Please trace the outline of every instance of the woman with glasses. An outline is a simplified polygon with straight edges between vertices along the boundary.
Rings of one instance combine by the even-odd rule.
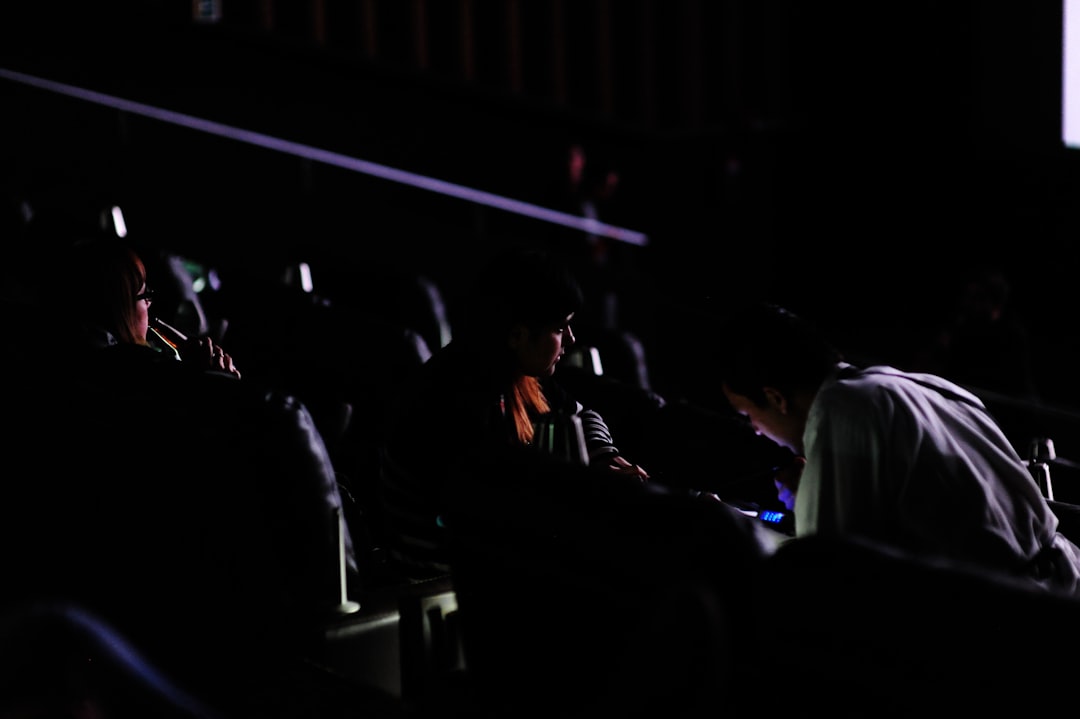
[[[177,357],[196,369],[224,372],[237,378],[241,376],[231,356],[209,337],[189,338],[176,334],[170,337],[163,336],[169,327],[154,318],[151,309],[155,292],[148,286],[146,265],[133,247],[116,238],[96,238],[77,242],[69,248],[62,269],[64,296],[75,301],[64,302],[64,312],[74,312],[80,342],[83,347],[102,348],[117,345],[136,345],[160,350],[168,356]]]

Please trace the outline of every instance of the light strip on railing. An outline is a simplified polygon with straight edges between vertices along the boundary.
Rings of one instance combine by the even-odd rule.
[[[646,246],[649,237],[640,232],[440,180],[299,143],[128,100],[7,69],[0,67],[0,77],[5,79],[146,117],[350,170],[506,211],[561,225],[635,245]]]

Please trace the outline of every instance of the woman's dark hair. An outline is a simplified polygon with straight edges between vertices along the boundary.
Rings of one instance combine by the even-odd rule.
[[[465,298],[462,321],[454,333],[454,342],[461,342],[498,373],[507,370],[504,379],[508,384],[504,397],[506,413],[513,418],[516,436],[523,443],[531,442],[533,435],[533,416],[547,413],[551,409],[537,378],[516,373],[508,340],[509,334],[516,325],[523,325],[534,331],[549,325],[562,326],[569,315],[580,310],[583,304],[583,292],[570,270],[557,257],[537,249],[514,248],[495,255],[479,272]]]
[[[765,402],[764,387],[773,387],[787,393],[797,390],[813,390],[835,369],[836,363],[843,360],[842,353],[829,343],[813,324],[784,308],[768,302],[751,302],[738,306],[720,319],[715,371],[718,377],[732,391],[760,404]]]
[[[567,316],[580,310],[583,304],[583,291],[569,268],[555,256],[542,250],[527,248],[514,248],[495,255],[477,274],[465,298],[461,325],[457,332],[468,341],[501,341],[515,324],[523,324],[532,329],[551,324],[561,324]]]
[[[126,344],[146,344],[146,338],[138,336],[138,325],[136,317],[136,298],[146,279],[146,268],[135,249],[118,238],[95,237],[88,239],[80,239],[64,249],[63,257],[59,265],[60,285],[64,288],[65,312],[85,325],[97,327],[112,333],[119,342]]]

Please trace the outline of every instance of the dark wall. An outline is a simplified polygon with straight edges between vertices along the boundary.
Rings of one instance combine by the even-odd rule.
[[[455,82],[445,67],[408,68],[409,53],[387,51],[383,62],[369,62],[336,46],[320,50],[303,30],[280,15],[276,34],[259,31],[255,4],[225,3],[225,11],[247,8],[248,27],[201,27],[191,23],[189,3],[112,3],[105,7],[21,3],[3,25],[0,66],[544,205],[551,203],[567,141],[584,137],[621,171],[620,201],[609,208],[608,220],[647,232],[653,241],[646,249],[622,248],[617,262],[626,305],[641,311],[625,317],[667,374],[678,375],[686,339],[698,336],[695,311],[708,302],[754,293],[771,296],[813,315],[862,352],[892,357],[938,315],[958,270],[977,261],[1003,265],[1015,285],[1015,300],[1035,331],[1041,372],[1056,399],[1080,397],[1070,364],[1076,161],[1057,142],[1060,20],[1054,3],[732,2],[678,5],[679,12],[699,11],[694,33],[681,38],[675,18],[652,6],[658,56],[651,66],[653,94],[615,102],[610,114],[599,112],[579,89],[564,104],[499,88],[498,72],[477,73],[492,82]],[[299,257],[344,266],[376,260],[406,264],[453,284],[486,252],[509,238],[524,236],[573,245],[567,231],[415,189],[33,89],[1,79],[2,118],[6,184],[54,198],[81,187],[125,201],[133,230],[224,262],[272,266]],[[629,85],[630,55],[617,55],[616,89]],[[654,98],[652,114],[641,109],[645,96]]]

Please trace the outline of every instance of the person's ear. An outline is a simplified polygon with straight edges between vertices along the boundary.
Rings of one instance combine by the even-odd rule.
[[[773,387],[764,387],[763,389],[767,404],[772,408],[783,414],[787,414],[788,410],[788,402],[786,397],[783,392]]]

